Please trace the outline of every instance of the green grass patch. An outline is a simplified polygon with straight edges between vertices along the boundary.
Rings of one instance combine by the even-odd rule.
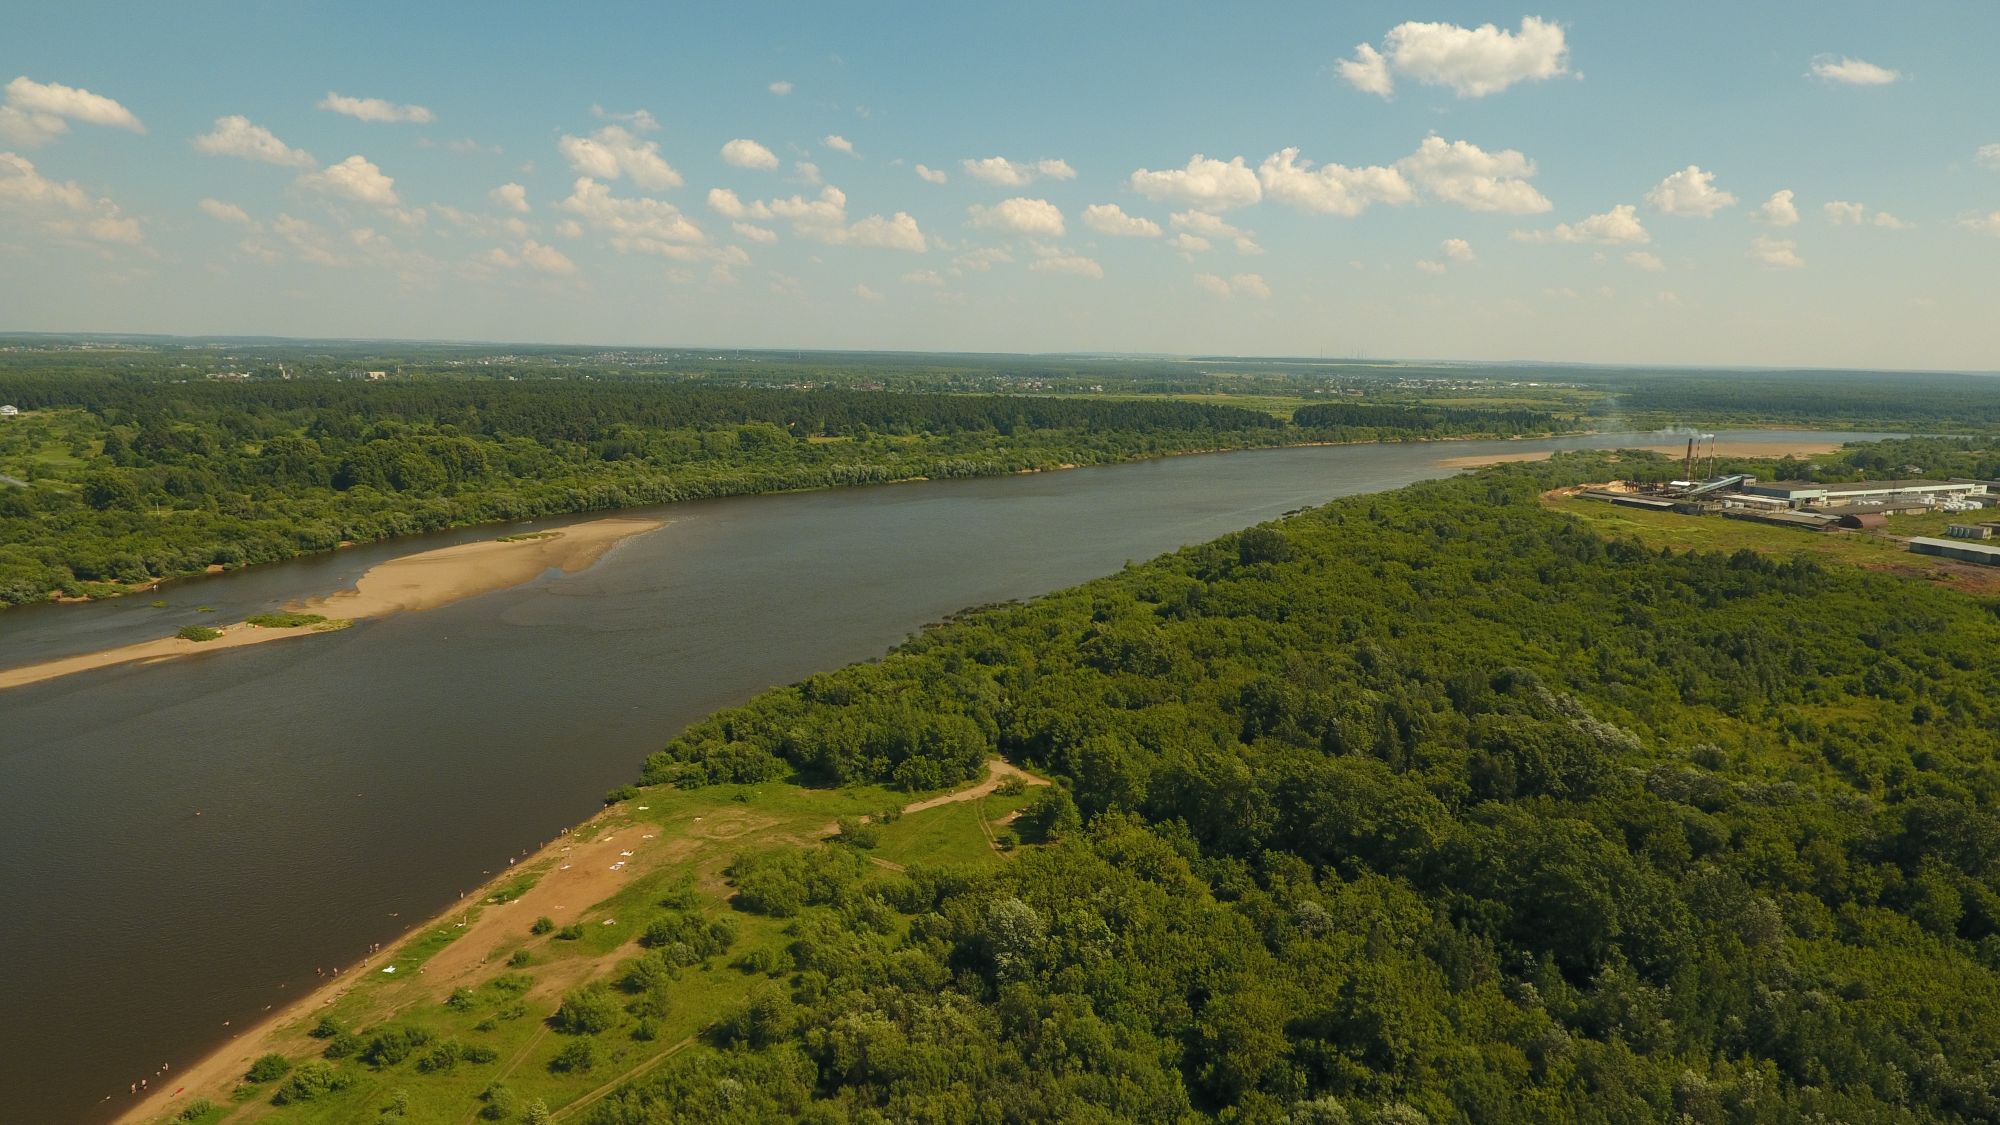
[[[295,628],[326,623],[328,619],[323,615],[307,613],[281,612],[254,615],[245,619],[246,624],[261,628]]]
[[[557,537],[560,533],[553,531],[544,531],[529,533],[520,533],[499,537],[494,541],[504,543],[510,543],[545,539]]]
[[[219,638],[222,634],[220,630],[206,626],[194,625],[188,625],[177,631],[176,636],[181,639],[197,642],[208,642]]]

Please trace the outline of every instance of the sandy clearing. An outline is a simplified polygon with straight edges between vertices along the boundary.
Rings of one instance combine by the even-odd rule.
[[[293,611],[319,614],[335,620],[353,620],[435,608],[484,593],[520,585],[554,568],[570,574],[589,567],[623,539],[662,527],[663,521],[616,517],[572,525],[543,536],[512,541],[488,540],[422,552],[384,562],[362,574],[353,588],[289,606]],[[0,690],[103,667],[136,662],[146,663],[324,632],[325,627],[260,628],[240,623],[221,627],[222,636],[205,643],[170,637],[0,670]]]
[[[1717,454],[1738,457],[1774,457],[1824,454],[1834,452],[1841,448],[1842,443],[1821,441],[1719,443]],[[1445,468],[1474,468],[1503,463],[1547,460],[1553,452],[1544,450],[1461,456],[1441,458],[1434,463]],[[1619,447],[1653,452],[1672,457],[1685,455],[1686,441],[1674,443],[1649,444]]]

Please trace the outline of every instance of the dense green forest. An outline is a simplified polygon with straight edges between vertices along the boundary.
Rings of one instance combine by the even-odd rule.
[[[961,614],[877,662],[814,677],[697,724],[646,763],[645,783],[688,786],[789,777],[818,784],[883,779],[922,789],[958,782],[995,751],[1061,779],[1018,824],[1035,846],[993,872],[919,866],[897,875],[830,858],[738,867],[738,907],[793,915],[790,951],[742,1008],[689,1050],[590,1109],[587,1120],[1079,1121],[1217,1119],[1264,1122],[1950,1121],[2000,1118],[2000,670],[2000,606],[1877,573],[1759,555],[1676,554],[1598,538],[1538,501],[1543,489],[1630,470],[1578,454],[1331,504],[1037,600]]]
[[[133,583],[261,562],[444,527],[738,494],[928,478],[984,476],[1222,448],[1550,432],[1577,426],[1551,413],[1517,409],[1432,409],[1384,403],[1289,422],[1267,411],[1180,399],[948,394],[720,386],[699,383],[547,376],[529,379],[420,377],[380,383],[325,378],[212,381],[169,378],[175,367],[114,371],[0,364],[0,399],[27,412],[0,423],[0,605],[111,591],[101,583]]]

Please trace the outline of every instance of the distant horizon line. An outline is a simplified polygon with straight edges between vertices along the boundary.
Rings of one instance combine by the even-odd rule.
[[[1026,351],[995,351],[882,347],[806,347],[644,343],[592,343],[403,337],[293,336],[258,334],[0,330],[0,339],[111,340],[365,345],[378,344],[480,348],[624,350],[705,351],[751,354],[940,356],[1103,359],[1108,360],[1170,360],[1180,362],[1220,361],[1348,367],[1432,366],[1498,368],[1539,367],[1703,372],[1718,371],[2000,376],[2000,369],[1840,367],[1777,364],[1673,363],[1570,360],[1270,355],[1082,350]]]

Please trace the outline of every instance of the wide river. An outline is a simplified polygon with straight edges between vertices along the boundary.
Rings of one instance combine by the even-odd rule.
[[[920,627],[962,607],[1041,594],[1301,507],[1446,474],[1442,457],[1655,443],[1658,434],[1533,441],[1344,446],[1189,456],[1079,471],[697,502],[648,510],[669,525],[621,544],[594,567],[427,611],[365,621],[343,632],[141,666],[102,669],[0,693],[0,1084],[7,1120],[47,1122],[105,1119],[129,1105],[127,1085],[169,1062],[176,1070],[316,984],[315,967],[349,964],[597,808],[604,791],[634,778],[642,758],[692,721],[768,687],[881,654]],[[165,635],[192,621],[227,621],[342,588],[383,558],[496,535],[490,527],[377,545],[164,587],[156,597],[10,610],[0,616],[0,668]],[[1858,439],[1883,435],[1738,430],[1721,443]]]

